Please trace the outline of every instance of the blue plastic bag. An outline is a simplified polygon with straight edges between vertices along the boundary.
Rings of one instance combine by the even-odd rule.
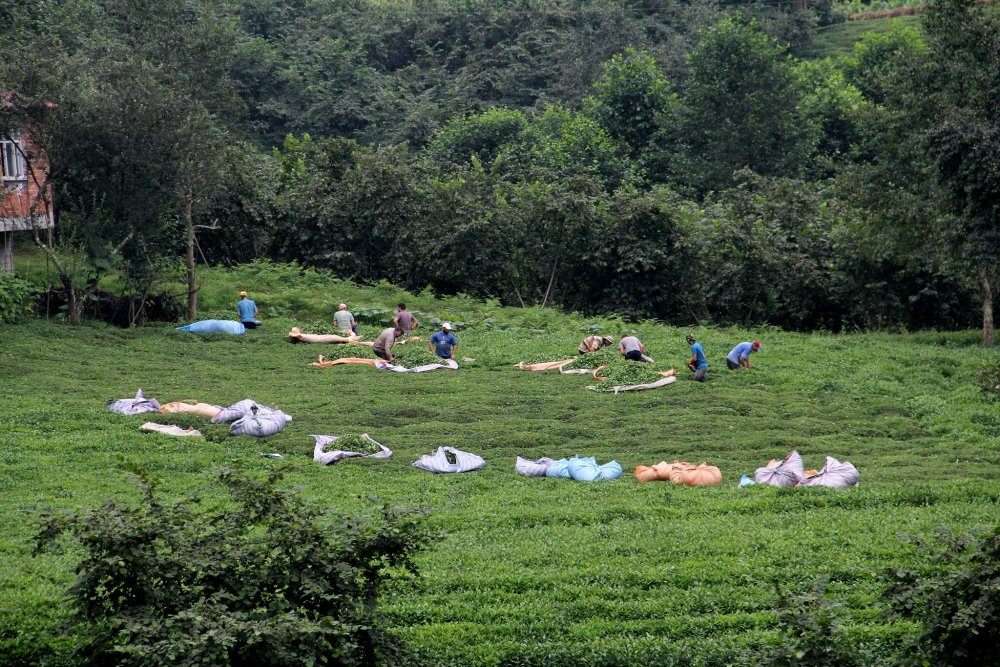
[[[191,333],[200,334],[223,333],[240,335],[246,332],[245,326],[240,322],[228,320],[202,320],[191,324],[176,328],[177,330]]]

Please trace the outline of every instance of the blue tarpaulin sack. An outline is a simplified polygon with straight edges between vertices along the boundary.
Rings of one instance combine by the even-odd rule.
[[[574,480],[583,481],[593,481],[600,478],[601,473],[594,457],[589,457],[583,458],[575,457],[568,462],[568,470],[570,475]]]
[[[244,334],[246,330],[244,325],[240,322],[229,320],[202,320],[191,324],[176,328],[177,330],[197,334],[225,333],[230,334]]]
[[[553,462],[550,464],[545,473],[545,477],[562,478],[570,478],[569,468],[568,470],[569,461],[565,458]]]

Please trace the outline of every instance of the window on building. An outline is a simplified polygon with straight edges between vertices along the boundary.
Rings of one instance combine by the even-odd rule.
[[[0,172],[2,172],[2,179],[6,181],[11,180],[19,181],[26,180],[27,176],[23,157],[20,147],[20,138],[17,134],[13,133],[10,135],[13,140],[8,140],[6,136],[0,138]]]

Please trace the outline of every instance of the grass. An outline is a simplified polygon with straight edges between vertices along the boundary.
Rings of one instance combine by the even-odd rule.
[[[806,59],[849,57],[853,55],[855,45],[868,33],[885,32],[899,26],[909,26],[920,29],[920,15],[906,15],[897,17],[851,21],[825,26],[818,29],[814,38],[808,43],[796,49],[796,56]]]
[[[280,467],[311,502],[356,515],[373,511],[373,495],[400,506],[430,508],[429,522],[443,535],[420,557],[421,578],[392,587],[384,605],[391,626],[434,665],[744,664],[752,653],[776,641],[774,579],[794,591],[808,591],[819,577],[828,581],[828,595],[850,609],[849,635],[887,656],[916,629],[888,618],[879,600],[878,571],[920,562],[904,534],[928,535],[940,527],[962,530],[997,523],[1000,494],[1000,411],[980,393],[974,372],[997,353],[977,346],[977,332],[839,335],[712,329],[695,330],[712,364],[708,384],[690,380],[683,330],[650,323],[601,322],[610,333],[634,329],[660,367],[683,370],[680,381],[661,390],[618,395],[585,391],[589,377],[517,371],[512,365],[531,356],[571,357],[591,320],[535,309],[505,309],[467,299],[438,300],[385,285],[365,288],[261,266],[236,272],[205,271],[202,302],[207,309],[226,310],[235,290],[248,288],[267,318],[262,328],[241,337],[197,337],[160,324],[136,331],[45,322],[0,327],[0,520],[0,664],[67,664],[76,638],[57,629],[68,612],[61,596],[73,578],[74,550],[32,557],[32,540],[42,508],[98,507],[105,499],[136,500],[139,492],[122,466],[135,461],[152,473],[170,496],[223,494],[211,481],[221,465],[262,473]],[[388,306],[403,297],[427,318],[434,313],[471,323],[458,333],[459,355],[476,358],[459,371],[409,375],[345,366],[321,369],[308,365],[319,353],[335,358],[344,347],[288,343],[284,336],[294,324],[328,319],[337,301],[354,306]],[[227,405],[247,396],[295,415],[285,431],[260,443],[247,438],[177,439],[137,431],[145,417],[108,413],[105,401],[133,395],[138,386],[162,401],[192,399]],[[827,454],[855,463],[862,485],[851,490],[735,488],[740,476],[795,448],[817,469]],[[623,479],[595,484],[519,477],[514,472],[515,455],[556,458],[578,454],[623,464]],[[326,468],[311,461],[312,434],[364,433],[393,449],[390,460],[348,460]],[[632,468],[675,458],[720,466],[722,486],[698,489],[635,482]],[[487,467],[465,475],[434,475],[410,467],[414,459],[446,444],[483,455]],[[751,372],[726,372],[723,357],[735,343],[755,338],[764,341]],[[179,424],[204,426],[204,420],[185,414]],[[261,459],[259,452],[280,452],[287,460]]]

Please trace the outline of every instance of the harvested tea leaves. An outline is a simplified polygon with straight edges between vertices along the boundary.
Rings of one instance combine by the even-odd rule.
[[[613,391],[615,387],[648,384],[663,379],[662,375],[653,368],[651,364],[624,360],[607,365],[598,375],[605,380],[598,385],[598,389],[602,391]]]
[[[356,452],[366,454],[374,454],[379,453],[381,449],[376,442],[361,435],[353,434],[348,434],[337,438],[334,444],[336,448],[343,451]]]

